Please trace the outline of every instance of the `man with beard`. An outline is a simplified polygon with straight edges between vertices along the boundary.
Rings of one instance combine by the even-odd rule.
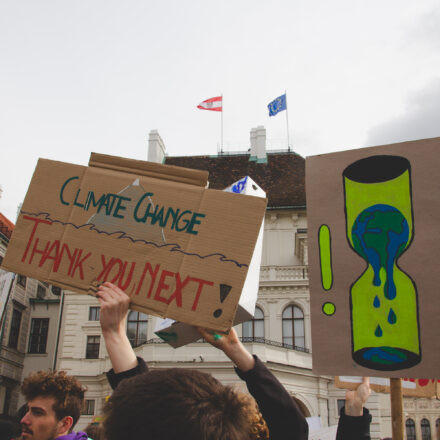
[[[40,371],[32,374],[23,381],[22,392],[26,399],[27,405],[27,411],[21,420],[22,434],[22,440],[87,440],[88,436],[83,432],[71,432],[79,418],[84,399],[84,389],[76,378],[67,375],[64,371],[54,372]]]

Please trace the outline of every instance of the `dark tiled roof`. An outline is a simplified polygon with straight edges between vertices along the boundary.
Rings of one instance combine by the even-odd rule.
[[[165,164],[209,171],[210,188],[217,189],[223,189],[248,174],[258,185],[266,191],[268,198],[268,207],[278,207],[305,206],[306,202],[305,195],[305,162],[304,158],[294,153],[268,153],[267,158],[267,163],[259,163],[249,160],[249,154],[209,156],[192,156],[166,157]]]
[[[2,214],[0,212],[0,233],[1,233],[9,239],[11,238],[12,232],[14,228],[14,224]]]

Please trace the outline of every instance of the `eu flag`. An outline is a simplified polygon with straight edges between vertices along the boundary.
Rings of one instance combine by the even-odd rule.
[[[281,111],[286,110],[286,94],[283,94],[268,104],[269,114],[269,116],[274,116]]]

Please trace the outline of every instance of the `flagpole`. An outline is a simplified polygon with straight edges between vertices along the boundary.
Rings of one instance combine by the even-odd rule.
[[[288,151],[290,151],[290,147],[289,132],[288,114],[287,96],[287,92],[285,89],[286,103],[286,115],[287,133],[287,141]]]
[[[221,149],[221,153],[223,153],[223,95],[221,95],[222,101],[221,99],[222,104],[221,113],[221,146],[220,144]]]

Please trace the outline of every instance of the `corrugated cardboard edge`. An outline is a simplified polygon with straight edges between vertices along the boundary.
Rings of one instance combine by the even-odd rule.
[[[196,170],[170,165],[165,165],[139,160],[131,159],[96,153],[92,152],[89,161],[89,167],[97,167],[117,171],[160,179],[175,182],[184,183],[197,186],[206,187],[208,180],[208,171]]]

